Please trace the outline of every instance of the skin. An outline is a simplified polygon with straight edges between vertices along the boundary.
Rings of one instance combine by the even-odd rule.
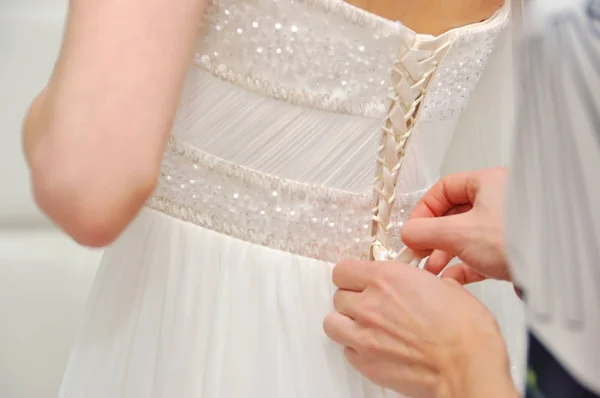
[[[421,0],[417,1],[379,0],[349,0],[349,3],[391,20],[401,21],[406,26],[419,33],[437,35],[451,29],[482,21],[487,19],[502,6],[504,0]]]
[[[103,246],[113,241],[138,212],[153,189],[158,176],[161,157],[169,134],[182,88],[185,72],[190,62],[204,6],[203,0],[183,0],[175,2],[168,0],[105,0],[101,1],[71,0],[63,44],[54,70],[45,89],[34,101],[24,123],[24,148],[30,169],[34,196],[41,209],[59,226],[81,244],[92,246]]]
[[[443,277],[455,279],[462,284],[477,282],[488,278],[511,281],[504,239],[504,212],[507,177],[507,169],[500,167],[450,175],[438,181],[414,208],[402,229],[402,240],[409,247],[418,252],[421,257],[429,256],[424,268],[438,276],[455,256],[463,262],[446,269]]]
[[[451,397],[470,398],[490,397],[507,398],[518,396],[510,376],[508,359],[504,343],[493,316],[473,297],[454,280],[438,278],[428,272],[399,263],[347,261],[337,265],[333,272],[333,280],[338,289],[334,296],[335,312],[327,316],[324,322],[325,333],[334,341],[343,346],[349,363],[375,383],[407,396],[418,398],[447,398]]]
[[[506,349],[497,325],[491,313],[460,285],[488,278],[509,279],[507,261],[504,253],[502,213],[506,182],[506,169],[498,168],[446,176],[430,189],[414,210],[403,228],[402,238],[407,245],[424,256],[431,254],[426,271],[399,263],[349,261],[336,265],[333,271],[333,282],[339,288],[334,296],[334,312],[324,320],[324,330],[331,339],[345,347],[345,354],[352,365],[376,383],[414,398],[447,397],[497,397],[507,398],[519,396],[511,380]],[[448,269],[442,278],[436,277],[454,255],[464,262]]]

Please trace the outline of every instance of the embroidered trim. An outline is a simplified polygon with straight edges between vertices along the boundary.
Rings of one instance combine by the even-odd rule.
[[[171,138],[163,159],[161,178],[153,195],[148,201],[147,206],[179,219],[235,238],[279,250],[334,263],[347,258],[368,259],[370,238],[370,210],[374,204],[370,194],[358,194],[274,177],[223,160]],[[393,229],[398,231],[413,205],[418,201],[425,190],[397,196],[396,205],[397,212],[393,222]]]
[[[195,65],[224,81],[236,85],[253,92],[278,100],[286,101],[295,105],[303,106],[309,108],[325,110],[337,113],[356,115],[374,118],[382,118],[385,114],[385,104],[381,101],[366,101],[362,102],[349,100],[345,98],[336,98],[331,94],[327,93],[311,92],[306,89],[300,90],[266,80],[255,77],[249,74],[245,74],[238,72],[224,64],[218,64],[212,60],[210,56],[206,55],[197,54],[195,60]]]

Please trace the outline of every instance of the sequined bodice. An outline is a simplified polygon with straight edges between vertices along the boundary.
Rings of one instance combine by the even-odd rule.
[[[181,114],[163,161],[162,176],[148,206],[200,226],[261,245],[333,262],[345,258],[368,258],[374,246],[378,256],[390,257],[401,245],[398,238],[404,217],[429,184],[433,184],[460,111],[466,106],[500,30],[506,23],[508,10],[503,9],[489,22],[451,31],[437,38],[417,35],[400,24],[382,19],[338,0],[215,0],[207,9],[200,33],[190,86],[182,104]],[[337,177],[364,158],[375,176],[374,193]],[[257,155],[251,159],[244,151],[263,138],[265,152],[297,170],[307,167],[306,173],[282,171]],[[327,140],[328,131],[364,126],[364,141]],[[322,155],[329,168],[320,165],[317,157]],[[240,151],[229,147],[241,141]],[[232,136],[231,145],[220,145]],[[307,135],[322,128],[323,134]],[[216,110],[219,117],[206,116]]]
[[[400,41],[401,26],[388,21],[371,16],[340,1],[286,0],[217,0],[208,8],[205,24],[206,36],[199,42],[198,65],[227,79],[281,99],[335,111],[375,115],[382,115],[385,111],[384,101],[390,82],[390,73]]]

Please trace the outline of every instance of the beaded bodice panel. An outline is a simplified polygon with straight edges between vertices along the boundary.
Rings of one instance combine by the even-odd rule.
[[[400,229],[411,208],[425,191],[421,188],[397,190],[396,183],[402,173],[405,152],[418,157],[419,148],[411,147],[411,136],[433,132],[446,141],[454,124],[441,121],[455,120],[466,105],[499,32],[506,23],[508,12],[504,9],[488,22],[455,30],[436,38],[417,35],[401,25],[375,16],[337,0],[216,0],[207,8],[194,64],[212,79],[217,78],[231,84],[231,92],[246,90],[273,101],[318,111],[319,117],[327,119],[327,114],[381,120],[381,142],[376,151],[363,154],[371,163],[375,178],[372,192],[353,192],[323,184],[313,184],[267,173],[223,158],[174,137],[170,141],[163,159],[161,177],[148,206],[177,218],[226,235],[268,247],[331,262],[347,258],[393,259],[401,246]],[[215,122],[209,128],[218,137],[229,133]],[[251,140],[253,127],[247,125]],[[441,158],[430,160],[441,164]]]
[[[345,258],[368,258],[371,238],[371,211],[374,199],[370,193],[358,194],[287,180],[257,172],[223,160],[171,139],[163,160],[162,174],[156,191],[149,201],[148,206],[172,216],[233,237],[268,247],[331,262],[335,262]],[[424,192],[413,192],[398,196],[391,229],[397,237],[409,210]]]
[[[443,68],[438,71],[431,94],[424,105],[423,118],[440,118],[457,113],[466,105],[500,30],[506,21],[505,15],[481,25],[453,30],[434,40],[426,36],[416,35],[400,24],[373,15],[339,0],[214,0],[207,8],[195,62],[198,66],[227,81],[278,99],[325,110],[383,118],[387,110],[386,96],[390,87],[392,69],[402,42],[408,40],[416,47],[430,50],[441,42],[452,42],[452,47]]]
[[[286,0],[216,0],[207,8],[203,36],[198,44],[197,65],[229,81],[280,99],[334,111],[379,116],[385,112],[384,97],[389,86],[391,66],[395,58],[402,27],[388,21],[374,17],[340,1]]]

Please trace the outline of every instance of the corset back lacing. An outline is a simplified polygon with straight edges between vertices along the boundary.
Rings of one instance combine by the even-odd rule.
[[[415,47],[415,35],[407,37],[401,45],[398,58],[392,70],[393,83],[388,98],[390,105],[383,127],[382,141],[378,149],[377,170],[374,182],[374,192],[376,205],[373,209],[372,223],[371,258],[375,260],[397,260],[400,253],[394,250],[390,244],[389,232],[391,225],[391,216],[396,196],[396,184],[407,144],[414,129],[417,114],[428,85],[438,65],[440,56],[449,46],[449,42],[444,43],[434,50],[424,50]],[[411,251],[404,251],[403,258],[409,262],[417,261]]]

